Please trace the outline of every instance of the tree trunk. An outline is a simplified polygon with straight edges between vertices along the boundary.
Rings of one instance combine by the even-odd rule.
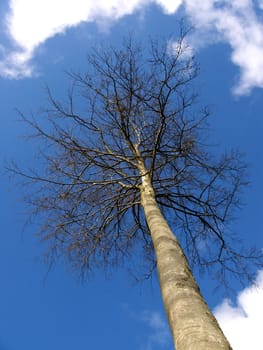
[[[173,337],[176,350],[230,350],[231,347],[203,298],[191,271],[185,255],[179,243],[162,214],[156,201],[154,192],[149,175],[142,171],[141,199],[145,214],[147,223],[150,231],[156,255],[159,279],[162,296],[169,324]]]

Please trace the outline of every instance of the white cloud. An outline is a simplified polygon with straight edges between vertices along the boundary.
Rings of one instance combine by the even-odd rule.
[[[213,312],[231,345],[234,350],[245,350],[249,349],[258,350],[263,350],[262,328],[263,322],[263,270],[259,271],[254,285],[249,286],[238,293],[235,306],[227,298],[213,310]],[[143,350],[151,350],[171,347],[171,336],[168,324],[164,319],[159,312],[145,311],[140,316],[140,318],[149,328],[148,336],[145,343],[141,348]]]
[[[214,313],[226,336],[230,342],[234,350],[245,350],[249,349],[258,350],[263,350],[262,328],[263,322],[263,270],[258,273],[256,284],[246,288],[237,295],[237,305],[233,306],[229,300],[224,300],[222,304],[216,307]]]
[[[155,2],[161,6],[166,14],[171,14],[175,13],[178,9],[183,3],[183,0],[155,0]]]
[[[186,14],[197,30],[192,38],[191,45],[197,48],[220,41],[228,43],[232,49],[231,60],[240,70],[239,80],[233,90],[236,95],[248,94],[255,87],[263,88],[263,25],[262,20],[263,0],[168,0],[66,0],[9,0],[9,12],[5,19],[6,32],[13,46],[3,54],[3,50],[0,50],[0,75],[12,78],[32,75],[34,71],[32,63],[36,49],[48,39],[59,33],[63,33],[69,28],[78,25],[83,22],[99,22],[103,20],[112,22],[142,9],[151,4],[157,4],[163,12],[172,15],[183,5]]]
[[[10,5],[11,12],[8,17],[7,22],[8,29],[10,34],[17,44],[27,50],[31,50],[50,37],[58,33],[63,33],[69,27],[75,26],[83,22],[95,21],[101,17],[108,17],[114,20],[126,15],[133,13],[137,9],[144,5],[148,1],[144,0],[131,0],[127,1],[119,0],[92,0],[88,1],[78,0],[26,0],[11,0]]]
[[[260,7],[256,7],[256,3],[251,0],[224,0],[220,1],[216,0],[204,0],[200,1],[190,0],[185,0],[186,11],[197,30],[193,40],[200,46],[218,41],[227,42],[231,47],[232,51],[231,58],[232,62],[240,68],[240,74],[239,81],[233,89],[234,93],[238,95],[247,94],[255,87],[263,88],[263,24],[261,20]]]
[[[26,0],[10,0],[10,11],[5,20],[6,31],[13,44],[13,48],[7,53],[0,63],[0,74],[12,78],[24,76],[31,76],[33,72],[30,60],[34,57],[35,51],[38,47],[48,39],[59,33],[64,33],[68,27],[76,26],[83,22],[89,22],[98,20],[101,18],[109,18],[114,21],[125,15],[130,14],[145,4],[148,0],[131,0],[127,1],[119,0],[92,0],[88,1],[78,0]]]
[[[78,0],[26,0],[10,0],[9,6],[10,10],[5,19],[6,31],[13,45],[13,47],[0,62],[0,75],[12,78],[23,76],[31,76],[33,72],[30,60],[34,57],[35,51],[38,47],[48,39],[59,33],[63,33],[69,28],[78,25],[83,22],[95,22],[103,19],[111,21],[117,20],[123,16],[131,14],[147,5],[154,3],[160,5],[164,12],[168,14],[174,13],[181,4],[181,0],[131,0],[127,1],[121,0],[92,0],[88,1]]]
[[[263,269],[258,274],[254,284],[244,289],[237,294],[235,306],[227,298],[213,310],[213,312],[231,345],[234,350],[245,350],[249,349],[258,350],[263,350],[262,330],[263,320]],[[124,311],[128,314],[130,318],[145,325],[144,332],[144,340],[141,341],[140,350],[150,350],[171,348],[173,342],[168,323],[162,313],[158,311],[154,311],[146,310],[142,312],[137,312],[131,311],[127,304],[123,305]]]

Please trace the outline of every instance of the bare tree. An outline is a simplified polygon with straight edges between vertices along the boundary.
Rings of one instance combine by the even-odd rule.
[[[41,231],[44,239],[48,240],[51,254],[66,255],[72,265],[84,271],[99,267],[118,266],[141,252],[151,271],[157,265],[163,301],[174,341],[177,350],[231,349],[218,324],[202,297],[191,270],[195,266],[206,267],[223,279],[228,272],[237,276],[249,275],[250,261],[262,264],[262,256],[254,252],[235,251],[228,223],[239,204],[240,189],[245,185],[244,176],[245,167],[238,153],[231,152],[218,158],[214,154],[210,155],[205,146],[207,110],[198,108],[193,82],[198,70],[192,57],[187,55],[183,32],[173,48],[165,43],[151,42],[147,51],[129,37],[120,48],[95,49],[89,57],[88,73],[84,75],[72,73],[73,86],[66,103],[59,102],[49,94],[50,106],[43,112],[46,117],[43,124],[37,119],[26,119],[36,132],[35,136],[43,139],[45,143],[42,151],[43,171],[26,173],[13,167],[13,171],[24,174],[36,187],[30,195],[30,202],[43,225]]]

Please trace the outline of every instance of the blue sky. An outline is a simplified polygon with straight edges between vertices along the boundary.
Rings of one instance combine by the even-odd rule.
[[[1,97],[0,160],[2,169],[5,161],[14,158],[23,166],[38,165],[34,153],[37,145],[28,143],[23,136],[27,134],[27,127],[19,121],[16,107],[27,114],[36,111],[45,104],[45,86],[49,85],[55,96],[63,98],[67,90],[68,79],[64,70],[84,71],[87,67],[86,56],[92,46],[101,41],[118,43],[124,34],[132,31],[140,38],[157,35],[167,37],[177,29],[177,22],[182,15],[195,29],[187,40],[200,65],[201,71],[198,81],[201,102],[209,106],[212,112],[211,125],[211,139],[222,150],[238,147],[246,156],[251,184],[244,194],[245,205],[238,219],[233,224],[233,229],[243,240],[245,245],[255,244],[259,248],[263,248],[262,199],[263,186],[262,139],[263,125],[263,1],[241,0],[224,1],[208,0],[129,0],[64,1],[58,0],[2,0],[0,6],[0,85]],[[24,227],[27,209],[21,200],[22,190],[1,171],[0,176],[1,222],[0,267],[1,284],[0,295],[0,350],[89,349],[101,349],[107,346],[117,349],[159,350],[173,348],[162,307],[156,276],[150,281],[135,285],[125,271],[114,271],[105,277],[102,272],[96,273],[84,286],[63,264],[58,264],[47,274],[48,267],[41,262],[43,247],[34,236],[34,224]],[[204,295],[235,350],[251,349],[262,350],[263,298],[263,271],[258,271],[257,283],[262,289],[249,285],[243,289],[233,281],[232,288],[236,291],[229,301],[225,291],[213,292],[217,282],[197,276]]]

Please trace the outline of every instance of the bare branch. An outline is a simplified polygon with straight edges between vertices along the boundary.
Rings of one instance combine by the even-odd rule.
[[[231,152],[218,159],[203,145],[203,134],[209,114],[208,110],[199,108],[193,82],[199,70],[192,57],[184,55],[185,37],[183,32],[173,53],[168,49],[167,42],[152,42],[148,51],[129,37],[119,49],[111,48],[94,50],[89,57],[89,71],[85,74],[69,73],[73,83],[68,96],[68,104],[57,101],[48,89],[49,107],[43,110],[45,121],[43,125],[38,115],[32,119],[21,116],[35,132],[35,136],[44,141],[41,157],[44,163],[44,170],[39,172],[21,170],[15,166],[11,166],[12,172],[23,176],[36,186],[29,196],[29,200],[36,213],[43,219],[41,231],[43,238],[50,241],[52,249],[66,254],[74,267],[80,267],[82,271],[93,267],[122,264],[126,257],[137,256],[140,250],[150,259],[150,272],[154,265],[153,248],[141,205],[140,187],[143,176],[149,173],[158,204],[180,238],[191,264],[206,267],[217,266],[216,273],[225,278],[228,271],[239,277],[243,274],[250,276],[251,266],[248,262],[253,260],[262,265],[262,254],[255,251],[247,254],[234,251],[229,223],[240,203],[239,193],[245,185],[245,166],[238,152]]]

